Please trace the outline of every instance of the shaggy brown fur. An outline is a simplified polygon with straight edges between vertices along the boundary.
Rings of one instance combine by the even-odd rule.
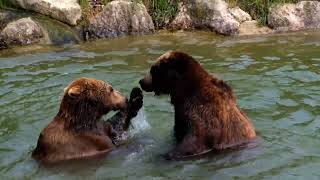
[[[137,112],[142,106],[142,91],[138,88],[133,88],[129,103],[126,98],[117,91],[113,89],[111,85],[99,80],[88,78],[81,78],[71,83],[66,89],[60,106],[60,110],[53,120],[41,133],[38,140],[37,146],[32,154],[34,158],[46,164],[59,162],[67,160],[86,158],[93,156],[106,154],[116,146],[117,137],[128,128],[131,119],[136,116]],[[112,110],[122,110],[107,122],[99,121],[102,116]]]
[[[237,105],[235,97],[231,87],[224,82],[216,77],[211,75],[202,68],[199,63],[190,56],[181,52],[170,51],[159,57],[156,63],[151,68],[150,72],[140,82],[142,89],[149,92],[153,91],[156,95],[163,94],[169,94],[171,97],[171,102],[175,109],[175,120],[174,131],[177,144],[175,148],[167,154],[169,158],[176,158],[190,156],[200,154],[214,149],[220,150],[246,143],[255,138],[256,134],[253,126],[248,117],[240,109]]]

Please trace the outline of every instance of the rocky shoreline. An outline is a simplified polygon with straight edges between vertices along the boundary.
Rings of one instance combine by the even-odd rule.
[[[146,7],[140,2],[125,0],[114,0],[105,5],[96,6],[91,3],[90,7],[93,13],[88,16],[78,3],[78,0],[36,0],[32,1],[24,0],[13,0],[12,3],[18,8],[23,10],[16,11],[0,9],[0,49],[39,43],[50,43],[55,42],[49,32],[51,32],[55,29],[55,25],[49,27],[39,20],[39,16],[47,16],[52,20],[53,24],[57,24],[61,23],[68,27],[68,33],[72,32],[75,35],[62,36],[62,41],[67,41],[71,39],[78,39],[81,41],[85,41],[103,38],[111,38],[128,35],[138,35],[151,34],[157,31],[154,25],[156,22],[150,15]],[[174,19],[166,25],[165,29],[172,31],[183,30],[189,31],[196,30],[206,30],[211,31],[215,34],[219,34],[229,36],[257,35],[320,28],[320,2],[316,1],[301,1],[295,4],[278,4],[270,8],[267,26],[262,26],[247,13],[238,7],[231,7],[228,3],[223,0],[184,0],[179,3],[178,12]],[[62,34],[65,33],[63,29],[56,28]]]

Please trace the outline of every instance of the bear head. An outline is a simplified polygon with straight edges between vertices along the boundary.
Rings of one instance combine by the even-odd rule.
[[[83,77],[74,81],[64,89],[64,95],[60,107],[59,114],[65,121],[65,126],[71,128],[91,128],[95,125],[97,120],[99,119],[105,114],[112,110],[118,110],[127,108],[128,102],[127,98],[114,89],[111,85],[103,81],[90,78]]]
[[[199,86],[198,82],[199,77],[195,77],[196,73],[198,76],[202,74],[208,74],[201,68],[199,63],[186,53],[174,51],[168,51],[157,59],[155,64],[151,67],[150,71],[146,74],[144,78],[139,81],[140,85],[142,89],[148,92],[155,92],[156,95],[163,94],[171,94],[175,91],[179,90],[190,91],[198,86]]]

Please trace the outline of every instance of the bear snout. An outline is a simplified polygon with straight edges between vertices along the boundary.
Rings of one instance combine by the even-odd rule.
[[[147,73],[144,78],[139,81],[139,83],[142,89],[147,92],[151,92],[153,91],[152,84],[152,77],[150,73]]]
[[[113,110],[120,110],[118,109],[122,110],[127,108],[128,106],[128,101],[129,103],[128,99],[119,92],[115,90],[114,91],[113,96],[111,102],[114,102]]]

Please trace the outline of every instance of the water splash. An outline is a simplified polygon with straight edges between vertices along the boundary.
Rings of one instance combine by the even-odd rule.
[[[144,108],[142,107],[140,111],[138,113],[136,117],[131,120],[131,123],[128,131],[127,131],[122,134],[120,139],[123,141],[124,140],[126,140],[135,136],[146,130],[150,129],[151,126],[150,125],[147,121],[146,119],[145,112]]]
[[[147,130],[151,128],[150,124],[147,121],[147,119],[145,113],[144,107],[142,107],[135,118],[131,120],[131,124],[129,128],[128,135],[130,137],[136,136],[135,135]]]

